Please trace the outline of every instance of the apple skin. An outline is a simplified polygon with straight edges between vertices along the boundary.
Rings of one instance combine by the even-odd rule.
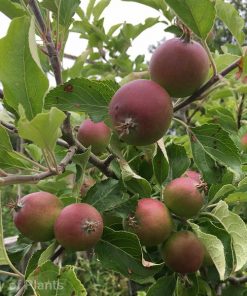
[[[187,42],[178,38],[174,38],[166,41],[157,48],[153,54],[150,63],[150,71],[151,79],[163,86],[171,96],[177,98],[191,96],[196,90],[200,88],[207,78],[210,66],[210,62],[206,51],[198,42],[194,41]]]
[[[110,141],[111,135],[111,131],[109,127],[103,122],[100,122],[96,123],[89,119],[85,119],[80,126],[77,134],[77,138],[80,143],[86,147],[87,147],[91,146],[92,152],[96,154],[100,154],[104,152],[106,149]]]
[[[138,204],[134,215],[130,215],[124,222],[124,229],[131,232],[135,233],[139,238],[142,245],[149,246],[154,246],[162,243],[170,234],[172,230],[172,220],[169,212],[165,205],[160,201],[155,199],[149,198],[143,198],[138,201]]]
[[[100,239],[102,235],[103,231],[103,220],[101,214],[97,210],[97,209],[90,205],[85,203],[76,203],[65,207],[61,212],[56,221],[54,228],[55,236],[57,240],[65,249],[77,251],[82,251],[87,250],[95,246]]]
[[[14,213],[14,223],[18,230],[26,237],[36,242],[41,242],[48,241],[54,238],[54,224],[56,219],[60,213],[63,207],[62,202],[54,195],[50,193],[46,192],[35,192],[27,195],[21,198],[20,203],[20,207],[18,207]]]
[[[151,144],[163,137],[170,125],[173,113],[173,109],[171,99],[167,92],[158,84],[150,80],[139,79],[128,83],[123,86],[116,92],[111,101],[109,107],[109,113],[113,127],[116,132],[123,141],[131,145],[142,146]]]
[[[183,176],[186,177],[188,177],[194,180],[198,183],[198,185],[202,183],[202,177],[200,173],[195,171],[189,170],[187,170],[184,174]]]
[[[242,136],[241,139],[241,144],[242,148],[246,153],[247,151],[247,134],[246,134]]]
[[[195,235],[192,231],[180,231],[172,234],[164,244],[161,249],[161,253],[164,260],[167,266],[172,270],[181,274],[184,274],[196,272],[201,266],[203,262],[204,256],[204,246]]]
[[[175,179],[168,183],[164,189],[163,194],[164,198],[164,202],[171,211],[178,216],[185,218],[190,218],[198,214],[203,205],[204,201],[203,195],[197,188],[198,184],[196,180],[186,177],[180,177]]]

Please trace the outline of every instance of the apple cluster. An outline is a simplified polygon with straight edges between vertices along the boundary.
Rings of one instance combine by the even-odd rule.
[[[153,198],[144,198],[140,199],[135,212],[130,214],[123,224],[125,229],[136,234],[139,238],[142,245],[149,247],[159,245],[161,254],[167,266],[174,271],[183,274],[191,273],[197,271],[201,266],[206,255],[205,248],[202,243],[193,232],[186,230],[175,231],[173,216],[185,221],[197,215],[201,209],[204,203],[204,196],[200,189],[204,186],[199,173],[188,170],[184,176],[174,179],[165,186],[163,190],[163,201]]]
[[[149,65],[151,80],[140,79],[129,82],[122,86],[113,96],[109,106],[109,114],[112,128],[125,143],[132,145],[141,146],[151,144],[162,138],[170,126],[173,114],[172,98],[186,97],[194,93],[205,81],[208,75],[210,63],[206,50],[197,42],[178,38],[173,38],[160,45],[153,54]],[[110,140],[110,130],[103,122],[95,123],[88,119],[81,124],[76,138],[86,147],[91,146],[94,153],[99,154],[105,150]]]
[[[203,206],[204,200],[203,194],[200,189],[203,185],[199,172],[187,171],[184,175],[169,182],[163,189],[163,200],[161,201],[157,198],[143,198],[138,201],[136,209],[134,213],[129,213],[128,217],[123,220],[123,228],[127,231],[135,233],[138,237],[142,245],[147,247],[156,246],[160,247],[161,254],[167,266],[174,271],[183,274],[194,272],[198,270],[203,262],[205,255],[205,249],[203,245],[193,232],[186,230],[180,231],[176,231],[174,225],[173,216],[186,220],[197,215]],[[15,208],[14,215],[14,222],[18,230],[26,237],[36,242],[41,242],[48,241],[54,238],[67,250],[78,251],[88,250],[94,247],[102,236],[104,223],[101,215],[96,208],[91,205],[84,203],[75,203],[64,207],[59,198],[52,194],[47,192],[34,192],[23,197]]]
[[[51,240],[55,237],[56,239],[65,249],[77,251],[82,251],[94,247],[101,237],[103,232],[103,220],[101,214],[91,205],[84,203],[76,203],[63,207],[63,205],[59,198],[52,194],[47,192],[34,192],[23,197],[15,208],[14,217],[14,223],[18,230],[26,237],[36,242],[42,242]]]

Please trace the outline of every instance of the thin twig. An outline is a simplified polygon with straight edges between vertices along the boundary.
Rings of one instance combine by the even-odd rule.
[[[51,261],[55,261],[63,252],[65,250],[64,247],[60,246],[59,247],[57,250],[50,258]]]
[[[247,276],[237,277],[232,277],[234,276],[230,277],[226,280],[233,284],[238,285],[243,284],[247,282]]]
[[[3,92],[0,88],[0,99],[3,99],[4,97]]]
[[[14,184],[31,183],[35,183],[39,182],[39,181],[52,176],[57,175],[57,171],[49,171],[45,172],[33,175],[9,175],[5,177],[0,178],[0,186],[10,185]],[[72,159],[78,148],[74,146],[72,148],[71,146],[63,160],[61,161],[58,167],[58,173],[61,174],[65,171],[66,166],[69,164]]]
[[[174,112],[175,112],[181,109],[195,101],[201,98],[201,95],[206,91],[212,86],[218,82],[223,77],[224,77],[239,66],[241,59],[239,59],[227,67],[222,71],[218,74],[214,76],[206,83],[191,96],[180,103],[176,106],[174,108]]]
[[[238,129],[240,129],[241,125],[242,116],[244,109],[245,94],[242,94],[241,100],[239,105],[237,119]]]
[[[61,65],[57,50],[55,45],[52,39],[51,31],[50,30],[46,25],[43,18],[40,10],[36,0],[29,0],[29,5],[34,14],[42,34],[42,38],[45,44],[49,58],[51,66],[52,67],[57,85],[62,84]]]

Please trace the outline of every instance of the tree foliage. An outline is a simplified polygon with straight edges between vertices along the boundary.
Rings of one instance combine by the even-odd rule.
[[[0,0],[0,11],[11,19],[7,35],[0,40],[0,80],[3,88],[0,92],[1,103],[0,118],[0,280],[9,283],[4,295],[14,295],[18,290],[25,295],[106,295],[125,295],[128,281],[130,295],[152,296],[163,295],[245,295],[247,291],[246,283],[247,243],[247,152],[241,140],[247,133],[246,89],[246,1],[200,0],[121,0],[147,6],[159,12],[160,18],[147,18],[140,24],[118,23],[106,30],[104,12],[112,2],[108,0],[89,0],[86,8],[82,10],[79,0],[20,1]],[[121,86],[135,79],[150,79],[147,60],[140,48],[140,55],[132,59],[129,53],[133,41],[143,32],[157,24],[163,25],[165,31],[179,35],[184,32],[202,44],[208,55],[211,66],[207,81],[189,97],[173,99],[174,116],[168,132],[163,138],[148,146],[126,145],[113,130],[110,143],[102,154],[96,155],[78,141],[77,136],[78,127],[87,117],[96,122],[103,121],[112,129],[108,108],[111,99]],[[204,202],[199,212],[189,220],[172,214],[173,231],[191,230],[202,243],[211,261],[210,265],[203,265],[198,272],[180,276],[168,268],[160,255],[160,246],[143,247],[137,235],[124,230],[122,221],[134,213],[139,200],[145,197],[163,200],[164,187],[174,179],[183,176],[187,170],[199,171],[201,178],[199,189],[203,190]],[[93,249],[78,253],[66,250],[55,241],[35,243],[25,238],[13,228],[12,212],[23,195],[38,191],[46,191],[58,196],[65,206],[80,202],[88,203],[96,208],[103,217],[105,225],[102,237]],[[64,50],[71,32],[88,43],[86,48],[76,57]],[[121,294],[118,284],[115,292],[103,286],[115,281],[124,283],[125,291]],[[113,271],[106,281],[95,277],[101,267]],[[65,69],[62,64],[66,58],[74,61],[70,68]],[[52,86],[48,78],[51,74],[55,76],[56,86]],[[88,260],[93,268],[87,268]],[[97,288],[96,280],[101,284]]]

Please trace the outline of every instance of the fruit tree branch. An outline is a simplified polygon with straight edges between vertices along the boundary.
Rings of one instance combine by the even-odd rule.
[[[220,81],[221,78],[224,77],[239,66],[240,63],[242,58],[239,59],[227,67],[222,71],[216,75],[215,75],[206,83],[199,89],[193,94],[188,98],[183,101],[176,106],[174,108],[174,112],[175,112],[181,109],[195,101],[199,99],[204,92],[208,90],[208,89],[219,81]]]
[[[47,178],[51,176],[57,175],[56,171],[47,171],[38,174],[32,175],[9,175],[0,178],[0,186],[1,186],[26,183],[36,183],[43,179]],[[71,161],[73,157],[77,150],[77,146],[74,146],[70,147],[66,155],[62,161],[60,163],[58,167],[58,173],[60,174],[64,172],[66,167]]]
[[[234,276],[230,277],[226,280],[232,284],[236,285],[243,284],[247,282],[247,276],[237,277],[232,277]]]
[[[237,120],[238,128],[242,127],[241,126],[242,115],[244,110],[244,104],[245,98],[245,94],[243,94],[241,98],[241,99],[238,110]]]
[[[29,5],[34,14],[42,34],[42,36],[41,36],[44,41],[52,68],[54,73],[57,85],[62,84],[61,65],[57,50],[55,45],[52,39],[51,31],[50,30],[46,25],[43,18],[40,10],[36,0],[29,0]]]

